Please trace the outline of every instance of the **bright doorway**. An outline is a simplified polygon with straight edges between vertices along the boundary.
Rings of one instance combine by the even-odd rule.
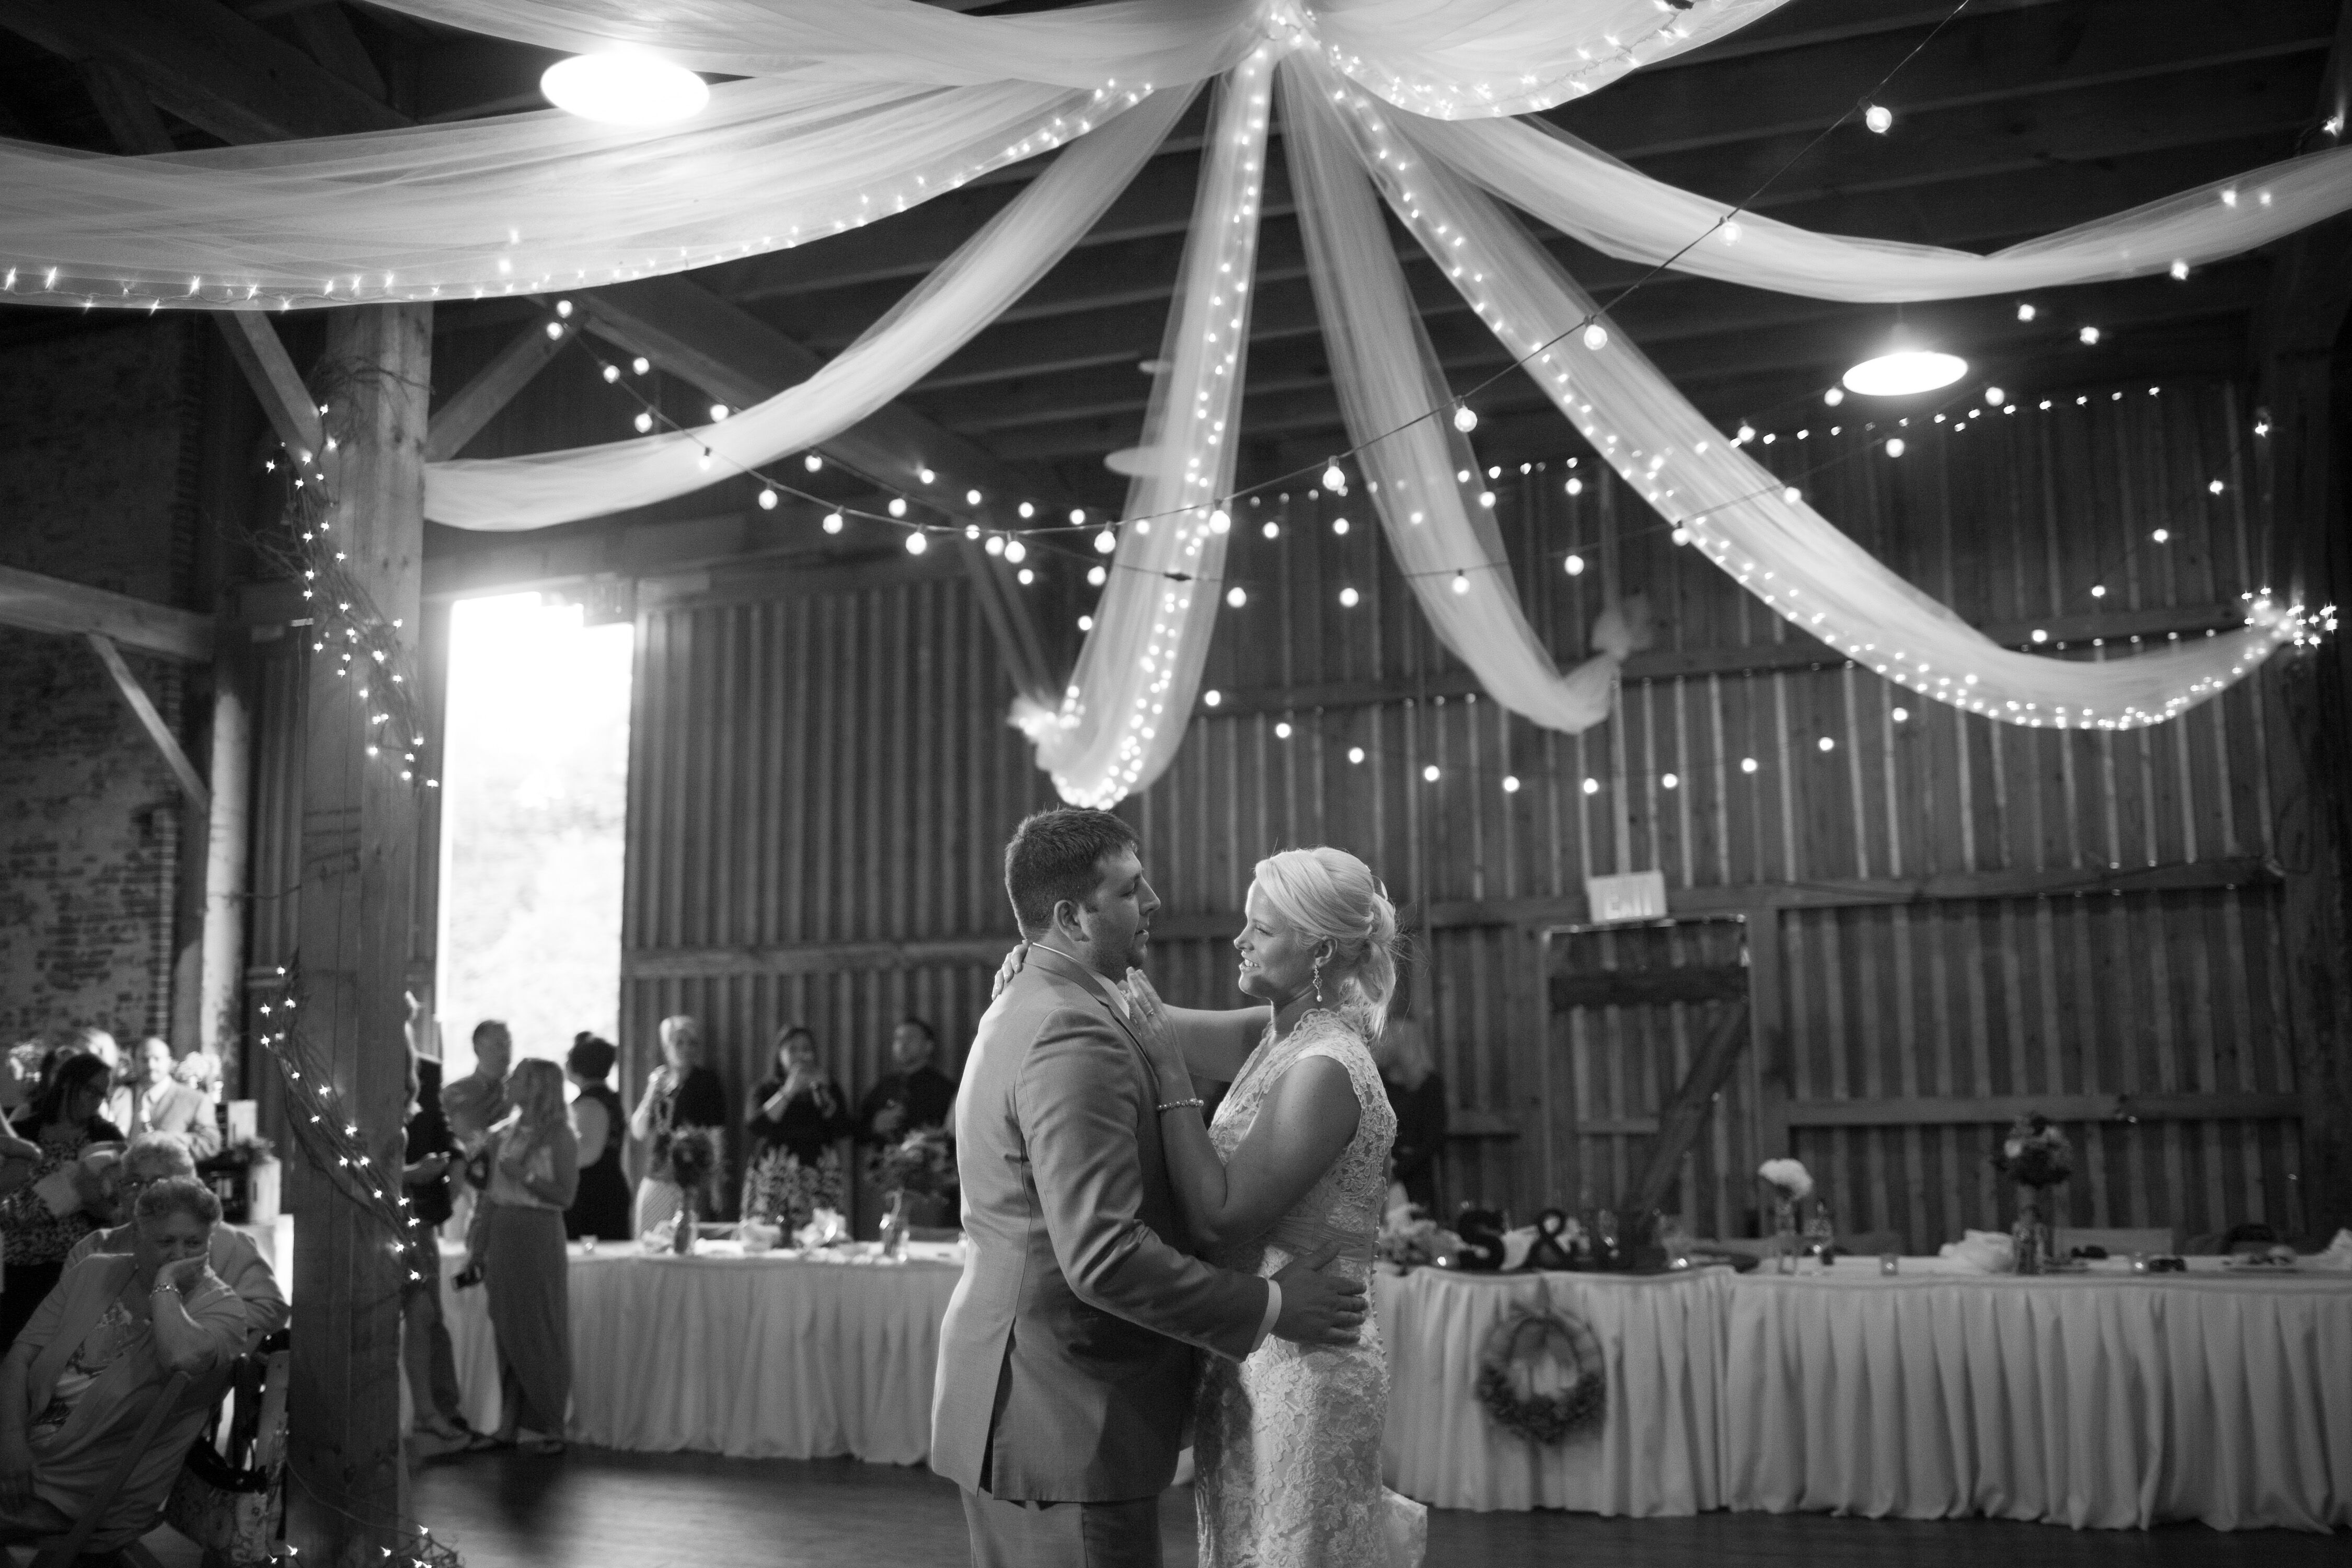
[[[582,607],[527,594],[463,601],[454,606],[444,767],[436,1012],[447,1079],[472,1070],[471,1030],[484,1017],[507,1021],[519,1055],[562,1059],[576,1031],[590,1030],[610,1040],[617,1035],[633,634],[631,624],[586,626]]]

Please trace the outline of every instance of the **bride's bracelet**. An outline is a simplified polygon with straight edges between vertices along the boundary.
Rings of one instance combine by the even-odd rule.
[[[1191,1108],[1196,1109],[1204,1107],[1205,1101],[1198,1097],[1163,1102],[1156,1105],[1156,1111],[1162,1113],[1172,1110]]]

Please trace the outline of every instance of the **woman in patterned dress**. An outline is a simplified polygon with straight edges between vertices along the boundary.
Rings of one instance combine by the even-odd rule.
[[[1193,1240],[1220,1266],[1272,1276],[1298,1256],[1322,1255],[1339,1271],[1368,1280],[1384,1204],[1395,1118],[1366,1040],[1378,1036],[1395,979],[1396,916],[1378,880],[1356,857],[1327,847],[1284,852],[1258,863],[1237,948],[1240,988],[1272,1005],[1241,1014],[1166,1008],[1139,971],[1129,977],[1139,1030],[1161,1088],[1160,1121],[1171,1175]],[[1213,1359],[1204,1369],[1195,1407],[1200,1560],[1204,1568],[1407,1568],[1422,1560],[1426,1510],[1381,1486],[1381,1441],[1386,1409],[1386,1367],[1375,1321],[1351,1348],[1309,1348],[1270,1338],[1244,1362]],[[1192,1089],[1192,1073],[1232,1080],[1213,1124],[1202,1124]],[[1259,1040],[1240,1058],[1238,1025],[1264,1023]]]

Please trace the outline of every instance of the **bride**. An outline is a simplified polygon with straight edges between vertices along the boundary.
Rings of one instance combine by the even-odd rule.
[[[1270,1277],[1300,1255],[1337,1258],[1329,1266],[1368,1281],[1388,1185],[1387,1163],[1396,1123],[1367,1042],[1380,1032],[1396,974],[1394,909],[1368,867],[1349,853],[1323,847],[1283,852],[1257,863],[1237,948],[1240,988],[1271,1005],[1236,1013],[1167,1007],[1139,971],[1129,979],[1140,1037],[1161,1084],[1161,1126],[1170,1173],[1195,1244],[1221,1266]],[[1196,1494],[1202,1568],[1358,1568],[1368,1563],[1415,1568],[1423,1554],[1425,1509],[1382,1488],[1380,1456],[1387,1395],[1386,1367],[1375,1321],[1351,1348],[1309,1348],[1270,1338],[1244,1362],[1209,1358],[1196,1401]],[[1212,1124],[1197,1115],[1193,1075],[1231,1084]]]

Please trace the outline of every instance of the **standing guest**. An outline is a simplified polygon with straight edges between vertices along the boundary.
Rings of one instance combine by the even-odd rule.
[[[405,1331],[403,1345],[404,1368],[419,1428],[447,1445],[464,1442],[474,1436],[462,1414],[462,1396],[455,1367],[454,1350],[446,1326],[440,1268],[436,1267],[410,1270],[424,1277],[403,1285],[402,1302]],[[410,1114],[406,1124],[403,1186],[411,1215],[431,1237],[453,1215],[451,1174],[458,1152],[441,1104],[441,1065],[417,1050],[425,1026],[423,1005],[412,994],[409,998]]]
[[[722,1139],[727,1119],[724,1091],[717,1074],[701,1062],[700,1026],[692,1016],[678,1015],[662,1020],[658,1034],[664,1062],[654,1068],[640,1102],[629,1121],[630,1135],[648,1143],[648,1168],[637,1189],[634,1226],[638,1235],[676,1215],[684,1194],[672,1177],[668,1150],[673,1131],[690,1127],[708,1128]]]
[[[947,1148],[951,1169],[953,1142],[947,1130],[956,1097],[956,1083],[936,1068],[937,1044],[935,1033],[927,1021],[909,1015],[895,1027],[890,1044],[894,1070],[879,1079],[862,1099],[856,1119],[856,1137],[861,1143],[877,1148],[890,1146],[913,1132],[937,1132]],[[941,1194],[908,1194],[907,1218],[912,1223],[925,1226],[953,1225],[956,1206],[951,1187]]]
[[[894,1070],[877,1080],[861,1101],[857,1116],[857,1137],[862,1143],[881,1144],[894,1142],[910,1132],[945,1128],[953,1111],[956,1083],[936,1068],[937,1042],[933,1029],[926,1021],[908,1016],[894,1028],[890,1046]]]
[[[102,1056],[77,1055],[58,1066],[40,1101],[14,1124],[18,1135],[39,1145],[41,1154],[26,1184],[0,1199],[0,1241],[5,1241],[5,1281],[0,1291],[0,1345],[12,1344],[40,1302],[58,1280],[68,1251],[97,1225],[85,1205],[60,1215],[42,1196],[37,1184],[45,1178],[75,1163],[90,1142],[121,1142],[121,1132],[100,1115],[112,1073]]]
[[[577,1141],[580,1178],[577,1197],[565,1214],[566,1237],[626,1241],[632,1237],[630,1194],[622,1166],[622,1110],[619,1098],[607,1080],[618,1055],[614,1045],[584,1030],[576,1036],[565,1063],[565,1076],[578,1091],[571,1105],[571,1121]]]
[[[509,1113],[508,1079],[512,1061],[512,1039],[507,1025],[500,1020],[486,1019],[477,1025],[471,1037],[476,1059],[471,1074],[442,1086],[441,1105],[450,1132],[459,1147],[468,1152],[479,1148],[490,1130]]]
[[[171,1046],[164,1039],[152,1036],[142,1039],[120,1074],[106,1108],[107,1118],[131,1137],[152,1131],[183,1136],[193,1157],[200,1162],[220,1152],[223,1139],[210,1103],[202,1093],[179,1082],[174,1074],[175,1061]]]
[[[534,1454],[561,1454],[572,1386],[564,1213],[574,1201],[579,1184],[578,1146],[565,1112],[562,1073],[552,1062],[533,1058],[517,1064],[507,1085],[514,1110],[493,1132],[487,1145],[491,1169],[479,1258],[488,1289],[488,1311],[497,1338],[502,1415],[496,1444],[520,1447]]]
[[[743,1201],[743,1217],[781,1224],[788,1235],[808,1222],[816,1207],[842,1210],[845,1196],[845,1171],[837,1143],[854,1130],[843,1094],[822,1068],[813,1032],[797,1023],[782,1029],[776,1038],[773,1071],[750,1093],[747,1124],[751,1143]]]
[[[236,1293],[247,1316],[246,1349],[288,1323],[291,1313],[269,1264],[252,1239],[228,1226],[216,1226],[212,1229],[207,1256],[212,1273]],[[194,1163],[184,1142],[173,1133],[151,1131],[134,1137],[115,1167],[121,1213],[134,1213],[140,1194],[159,1184],[179,1178],[195,1179]],[[139,1239],[135,1224],[127,1223],[107,1230],[92,1231],[74,1246],[64,1262],[68,1272],[89,1255],[134,1253]]]
[[[1391,1016],[1370,1047],[1398,1124],[1391,1150],[1391,1182],[1402,1188],[1404,1199],[1433,1215],[1437,1205],[1435,1163],[1446,1138],[1447,1114],[1444,1081],[1433,1067],[1424,1033],[1413,1019]]]
[[[88,1257],[70,1269],[0,1363],[0,1532],[11,1538],[65,1531],[110,1479],[120,1482],[115,1503],[89,1545],[110,1557],[151,1525],[219,1388],[218,1374],[244,1345],[247,1319],[236,1295],[207,1268],[210,1246],[221,1213],[216,1196],[194,1178],[173,1176],[143,1190],[133,1208],[133,1251]],[[147,1413],[174,1373],[189,1373],[194,1384],[122,1477],[113,1475]]]

